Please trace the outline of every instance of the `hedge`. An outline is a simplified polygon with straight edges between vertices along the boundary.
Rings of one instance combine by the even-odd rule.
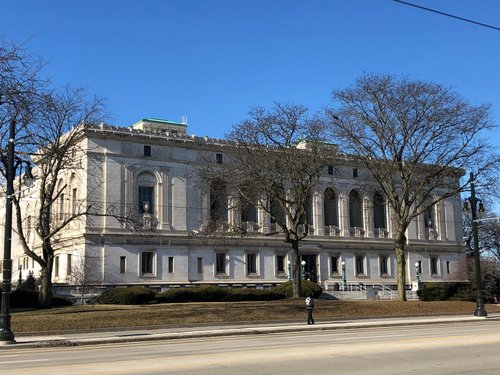
[[[151,289],[144,287],[131,287],[129,288],[116,288],[110,289],[106,291],[102,294],[96,298],[96,302],[100,304],[117,304],[130,305],[147,304],[155,301],[155,293]]]
[[[11,291],[10,300],[10,308],[21,308],[36,309],[38,306],[38,292],[34,290],[19,288],[15,288],[17,289]],[[52,307],[60,307],[69,306],[75,303],[70,299],[55,296],[52,300]],[[1,298],[0,300],[0,306],[1,304]]]
[[[307,280],[301,280],[301,296],[303,297],[312,295],[315,298],[319,298],[322,293],[322,288],[317,284],[311,281]],[[276,293],[283,294],[289,298],[293,296],[293,281],[288,281],[282,284],[273,289]]]
[[[469,283],[461,283],[457,282],[453,283],[447,282],[429,282],[424,284],[424,288],[418,290],[417,293],[421,301],[435,301],[458,300],[472,301],[475,300],[475,293]]]
[[[264,290],[239,288],[237,289],[223,288],[215,286],[196,286],[198,287],[182,288],[178,288],[172,289],[159,293],[156,298],[159,303],[181,302],[206,302],[229,301],[256,301],[273,300],[286,298],[284,294],[277,293],[273,290]]]

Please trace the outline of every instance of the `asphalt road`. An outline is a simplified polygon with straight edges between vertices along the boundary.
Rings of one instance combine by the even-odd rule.
[[[479,320],[469,323],[375,328],[279,334],[239,336],[205,339],[192,339],[64,348],[26,349],[15,349],[0,353],[0,374],[67,375],[94,374],[194,374],[241,375],[286,374],[290,375],[353,374],[385,375],[390,374],[438,374],[500,374],[500,320]]]

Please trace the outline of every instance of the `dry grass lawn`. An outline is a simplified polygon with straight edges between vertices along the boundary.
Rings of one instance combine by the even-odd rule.
[[[230,302],[208,303],[185,303],[131,306],[106,305],[84,306],[73,306],[43,310],[12,312],[12,330],[17,333],[54,333],[72,330],[180,325],[232,322],[267,321],[301,321],[305,319],[306,313],[302,298],[267,302]],[[349,301],[316,300],[315,317],[318,321],[373,317],[392,317],[455,314],[474,314],[476,303],[455,301],[449,302]],[[500,312],[500,305],[486,305],[487,313]]]

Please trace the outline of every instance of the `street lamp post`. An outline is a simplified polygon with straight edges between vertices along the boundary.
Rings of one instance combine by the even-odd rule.
[[[305,278],[305,268],[306,262],[307,261],[303,260],[301,262],[301,279],[304,280]]]
[[[15,343],[14,335],[11,329],[10,300],[11,290],[12,268],[11,250],[12,242],[12,206],[14,198],[14,181],[16,173],[16,169],[21,161],[15,157],[15,139],[16,133],[15,129],[16,121],[11,119],[9,129],[9,135],[7,153],[4,160],[5,164],[6,186],[5,222],[4,233],[3,259],[2,264],[2,289],[0,319],[0,344],[6,344]],[[31,168],[28,163],[23,180],[24,185],[28,187],[32,187],[34,179],[31,173]]]
[[[14,335],[11,329],[10,302],[12,269],[11,248],[12,224],[12,205],[14,189],[15,167],[14,158],[15,146],[14,142],[15,138],[15,120],[10,120],[9,136],[5,168],[6,166],[6,197],[4,237],[3,262],[2,265],[2,290],[0,322],[0,342],[9,343],[15,343]]]
[[[342,270],[342,275],[343,291],[345,291],[347,287],[346,278],[346,265],[345,261],[343,261],[341,262]]]
[[[471,196],[464,201],[464,211],[471,211],[473,243],[474,247],[475,272],[476,282],[476,297],[477,307],[474,313],[474,316],[479,317],[486,317],[487,313],[484,306],[484,298],[482,288],[482,280],[480,266],[480,258],[478,232],[478,225],[477,212],[484,212],[484,207],[482,201],[475,196],[475,176],[471,171],[470,175],[471,187]],[[467,200],[470,204],[470,210],[467,204]]]

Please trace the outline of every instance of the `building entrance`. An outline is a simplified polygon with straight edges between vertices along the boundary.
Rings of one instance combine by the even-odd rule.
[[[313,282],[317,282],[317,269],[316,258],[317,258],[316,254],[302,254],[301,257],[301,262],[305,260],[304,271],[304,278]]]

